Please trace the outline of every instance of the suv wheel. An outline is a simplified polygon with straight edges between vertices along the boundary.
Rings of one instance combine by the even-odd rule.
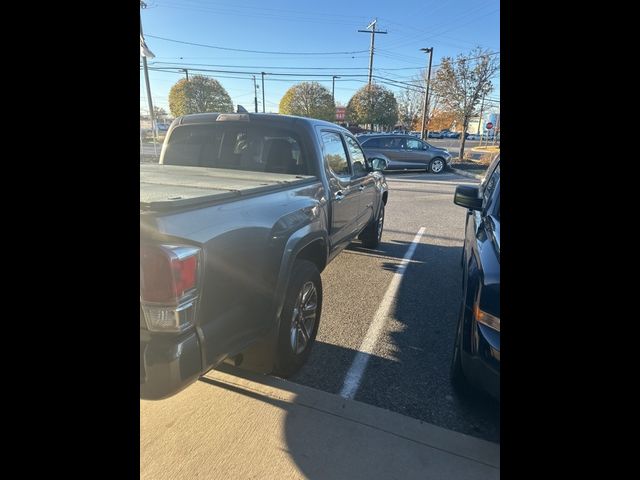
[[[439,157],[434,157],[429,164],[429,171],[435,174],[437,174],[441,173],[444,169],[446,165],[446,164],[443,158]]]

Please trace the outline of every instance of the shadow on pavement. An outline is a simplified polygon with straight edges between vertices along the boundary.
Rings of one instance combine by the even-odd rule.
[[[453,390],[449,378],[449,369],[462,291],[462,270],[460,265],[461,247],[442,246],[424,243],[419,243],[407,267],[396,296],[395,304],[385,329],[387,336],[379,339],[376,349],[379,353],[383,349],[385,358],[394,358],[396,362],[391,362],[380,356],[372,357],[355,400],[379,406],[446,428],[495,442],[500,442],[500,403],[481,393],[472,397],[462,397]],[[395,273],[398,269],[398,264],[386,261],[381,267]],[[394,255],[401,259],[406,250],[405,246]]]

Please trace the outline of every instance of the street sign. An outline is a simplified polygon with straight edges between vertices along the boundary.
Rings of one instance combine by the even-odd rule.
[[[493,128],[493,124],[492,122],[488,122],[486,125],[486,128],[490,130],[491,129]]]

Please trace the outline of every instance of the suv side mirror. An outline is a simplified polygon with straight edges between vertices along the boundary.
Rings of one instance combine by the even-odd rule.
[[[372,157],[368,159],[372,169],[372,171],[381,171],[385,170],[388,166],[388,160],[384,158],[378,157]]]
[[[479,194],[480,190],[478,186],[460,185],[456,187],[454,198],[454,204],[473,210],[482,210],[482,199]]]

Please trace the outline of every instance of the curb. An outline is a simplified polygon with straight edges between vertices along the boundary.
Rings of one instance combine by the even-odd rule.
[[[452,172],[465,177],[481,180],[483,179],[484,175],[481,175],[469,173],[462,170],[456,169],[452,167],[450,167],[450,168]]]
[[[500,470],[500,444],[492,442],[457,432],[394,412],[329,393],[282,379],[253,373],[235,368],[228,365],[223,366],[209,372],[204,376],[237,388],[327,414],[339,418],[344,422],[358,424],[419,444],[424,448],[433,449],[495,469]]]

